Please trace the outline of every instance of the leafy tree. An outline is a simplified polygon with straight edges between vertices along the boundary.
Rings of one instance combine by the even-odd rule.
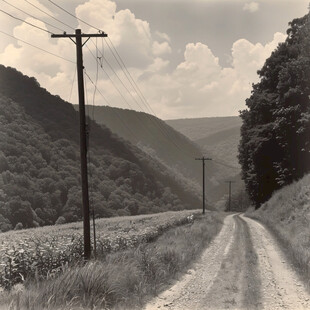
[[[245,182],[247,191],[252,202],[258,207],[269,198],[275,190],[300,178],[310,170],[310,144],[309,139],[310,131],[310,27],[309,14],[301,18],[295,19],[289,23],[290,27],[287,32],[288,36],[285,42],[280,44],[258,73],[261,81],[254,85],[251,96],[246,100],[247,110],[241,111],[241,116],[243,123],[241,130],[241,139],[239,147],[239,161],[242,167],[242,176]]]

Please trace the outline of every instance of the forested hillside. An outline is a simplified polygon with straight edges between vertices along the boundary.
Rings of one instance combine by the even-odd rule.
[[[182,119],[170,120],[166,120],[167,124],[180,132],[191,139],[192,141],[196,141],[202,139],[219,132],[241,126],[242,122],[241,118],[237,116],[231,116],[229,117],[214,117],[194,118]]]
[[[0,135],[0,229],[3,231],[15,228],[32,227],[81,220],[81,205],[78,114],[69,103],[64,102],[61,98],[52,95],[38,85],[36,80],[23,75],[14,69],[0,66]],[[110,130],[91,121],[91,134],[89,143],[90,165],[90,184],[91,206],[94,207],[96,216],[101,217],[106,216],[147,213],[188,208],[198,208],[201,203],[200,199],[186,183],[182,184],[159,163],[152,159],[136,147],[112,134]]]
[[[230,117],[211,117],[191,119],[186,119],[168,120],[165,122],[189,138],[202,148],[204,152],[208,153],[212,157],[225,162],[227,164],[237,167],[239,166],[238,161],[238,147],[240,139],[240,129],[242,121],[240,117],[234,116]],[[227,176],[234,176],[236,173],[236,169],[232,170],[227,169]]]
[[[310,83],[310,20],[309,22],[310,12],[306,16],[292,20],[287,31],[288,36],[285,42],[280,44],[258,73],[261,81],[253,86],[252,95],[246,102],[248,109],[241,112],[243,123],[241,130],[241,139],[239,160],[242,167],[242,172],[249,196],[254,204],[258,207],[270,198],[274,191],[303,177],[310,169]]]
[[[90,116],[94,118],[97,123],[106,126],[114,133],[126,140],[139,147],[142,151],[146,153],[156,160],[161,162],[166,168],[179,179],[190,184],[201,192],[202,174],[202,169],[201,162],[195,161],[195,158],[204,156],[209,157],[213,157],[211,152],[207,151],[176,130],[169,126],[163,121],[152,115],[145,113],[136,111],[105,106],[89,106],[87,109]],[[208,200],[214,202],[221,198],[227,191],[225,183],[226,178],[236,174],[236,168],[232,171],[211,161],[206,166],[206,191]],[[79,106],[74,106],[77,111]],[[237,144],[236,147],[235,155],[236,157]],[[205,130],[205,134],[209,133]]]

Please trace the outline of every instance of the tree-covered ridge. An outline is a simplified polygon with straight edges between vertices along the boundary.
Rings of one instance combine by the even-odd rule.
[[[15,228],[40,226],[81,220],[81,196],[78,133],[78,115],[69,103],[64,102],[58,97],[53,96],[39,86],[33,78],[28,78],[15,70],[1,66],[0,105],[0,230],[4,231]],[[185,186],[177,182],[160,164],[151,159],[137,148],[115,136],[108,129],[91,122],[90,157],[89,163],[91,204],[95,209],[96,216],[101,217],[117,215],[148,213],[199,207],[200,201]]]
[[[300,178],[310,170],[310,83],[310,14],[297,19],[289,23],[288,36],[285,42],[280,44],[258,73],[261,81],[254,85],[251,96],[246,101],[248,109],[241,112],[243,123],[241,130],[241,141],[239,147],[239,160],[242,167],[242,174],[250,197],[257,207],[271,197],[273,191]]]

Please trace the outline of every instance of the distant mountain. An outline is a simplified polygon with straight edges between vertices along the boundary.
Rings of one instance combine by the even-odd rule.
[[[242,122],[240,116],[232,116],[230,117],[214,117],[194,118],[182,119],[170,120],[166,120],[166,123],[189,138],[194,141],[201,139],[214,134],[221,131],[230,129],[236,127],[240,127]]]
[[[189,119],[167,120],[166,123],[186,136],[199,145],[204,150],[212,156],[230,165],[239,167],[238,160],[237,161],[238,148],[240,137],[241,118],[237,116],[231,117],[215,117],[205,118]]]
[[[114,108],[106,106],[89,106],[87,109],[91,118],[94,114],[94,120],[99,124],[106,126],[114,133],[126,140],[137,146],[145,152],[164,163],[176,171],[180,172],[186,177],[196,180],[200,180],[201,176],[201,167],[195,163],[195,157],[202,157],[202,151],[200,147],[192,142],[192,141],[169,126],[163,121],[149,114],[126,109]],[[75,109],[78,110],[78,106],[74,105]]]
[[[69,103],[63,101],[60,97],[52,95],[40,86],[34,78],[30,78],[15,70],[0,65],[0,215],[0,230],[4,231],[14,228],[43,226],[43,225],[75,221],[81,219],[81,196],[79,150],[79,131],[78,114]],[[165,166],[130,143],[111,133],[109,129],[92,121],[88,121],[91,129],[89,143],[89,169],[90,201],[97,217],[148,213],[189,208],[200,208],[201,198],[189,184],[177,178]]]
[[[105,106],[89,106],[87,109],[97,123],[108,127],[114,133],[135,145],[161,163],[179,179],[190,184],[201,192],[202,174],[202,167],[201,162],[196,161],[195,158],[199,158],[203,156],[212,157],[212,152],[205,150],[185,136],[168,125],[163,121],[152,115],[146,113],[125,109],[114,108]],[[227,170],[227,168],[211,162],[206,163],[206,193],[209,201],[214,202],[221,198],[226,192],[226,186],[223,185],[226,178],[236,174],[235,170],[232,172]],[[78,110],[77,104],[74,109]]]

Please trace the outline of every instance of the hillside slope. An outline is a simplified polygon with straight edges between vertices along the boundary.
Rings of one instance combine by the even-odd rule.
[[[219,159],[231,165],[235,166],[239,166],[238,160],[237,155],[238,157],[238,148],[240,137],[240,126],[236,126],[228,129],[219,131],[213,134],[211,134],[203,138],[194,141],[214,157]]]
[[[166,120],[166,123],[189,138],[194,141],[202,139],[219,132],[233,128],[240,127],[242,122],[240,116],[232,116],[230,117],[212,117],[196,118],[182,119],[170,120]]]
[[[285,250],[286,254],[290,257],[299,272],[308,284],[308,288],[310,289],[310,267],[309,263],[310,259],[310,190],[310,173],[298,181],[290,185],[284,187],[280,190],[274,193],[272,197],[256,211],[248,212],[247,215],[254,218],[258,219],[268,227],[277,236]]]
[[[87,109],[91,117],[93,116],[96,122],[107,127],[114,133],[126,140],[137,146],[153,158],[161,163],[179,179],[185,181],[189,181],[194,188],[201,192],[201,186],[202,170],[201,163],[194,159],[203,156],[212,157],[210,152],[204,150],[194,143],[191,140],[169,126],[163,121],[149,114],[126,109],[122,109],[103,106],[89,106]],[[213,162],[209,162],[206,166],[206,189],[207,199],[211,202],[216,201],[222,197],[226,192],[225,180],[235,174],[237,170],[231,171],[225,167],[218,165]],[[79,106],[74,106],[77,111]]]
[[[200,180],[201,176],[201,170],[199,166],[194,163],[193,158],[202,156],[202,152],[199,147],[187,138],[169,126],[163,121],[149,114],[126,109],[114,108],[106,106],[94,106],[87,109],[91,111],[90,116],[94,115],[94,120],[99,124],[106,126],[114,133],[126,140],[139,147],[150,155],[160,160],[165,163],[170,167],[182,173],[185,177],[189,177],[195,180]],[[78,106],[74,105],[75,109],[78,110]],[[213,173],[214,167],[210,168]]]
[[[57,96],[53,96],[40,86],[35,79],[23,75],[14,69],[0,66],[0,134],[0,229],[4,231],[14,228],[41,226],[58,222],[69,222],[81,219],[81,205],[78,114],[74,110],[71,104],[65,102]],[[89,143],[90,165],[90,182],[91,202],[97,216],[127,215],[199,207],[201,203],[200,198],[186,183],[182,184],[161,164],[148,156],[136,147],[112,134],[110,130],[91,121],[91,134]]]
[[[197,144],[206,152],[212,156],[228,164],[235,166],[239,166],[237,157],[238,153],[238,148],[240,137],[241,118],[237,116],[230,117],[212,117],[189,119],[167,120],[166,123],[189,138]]]

